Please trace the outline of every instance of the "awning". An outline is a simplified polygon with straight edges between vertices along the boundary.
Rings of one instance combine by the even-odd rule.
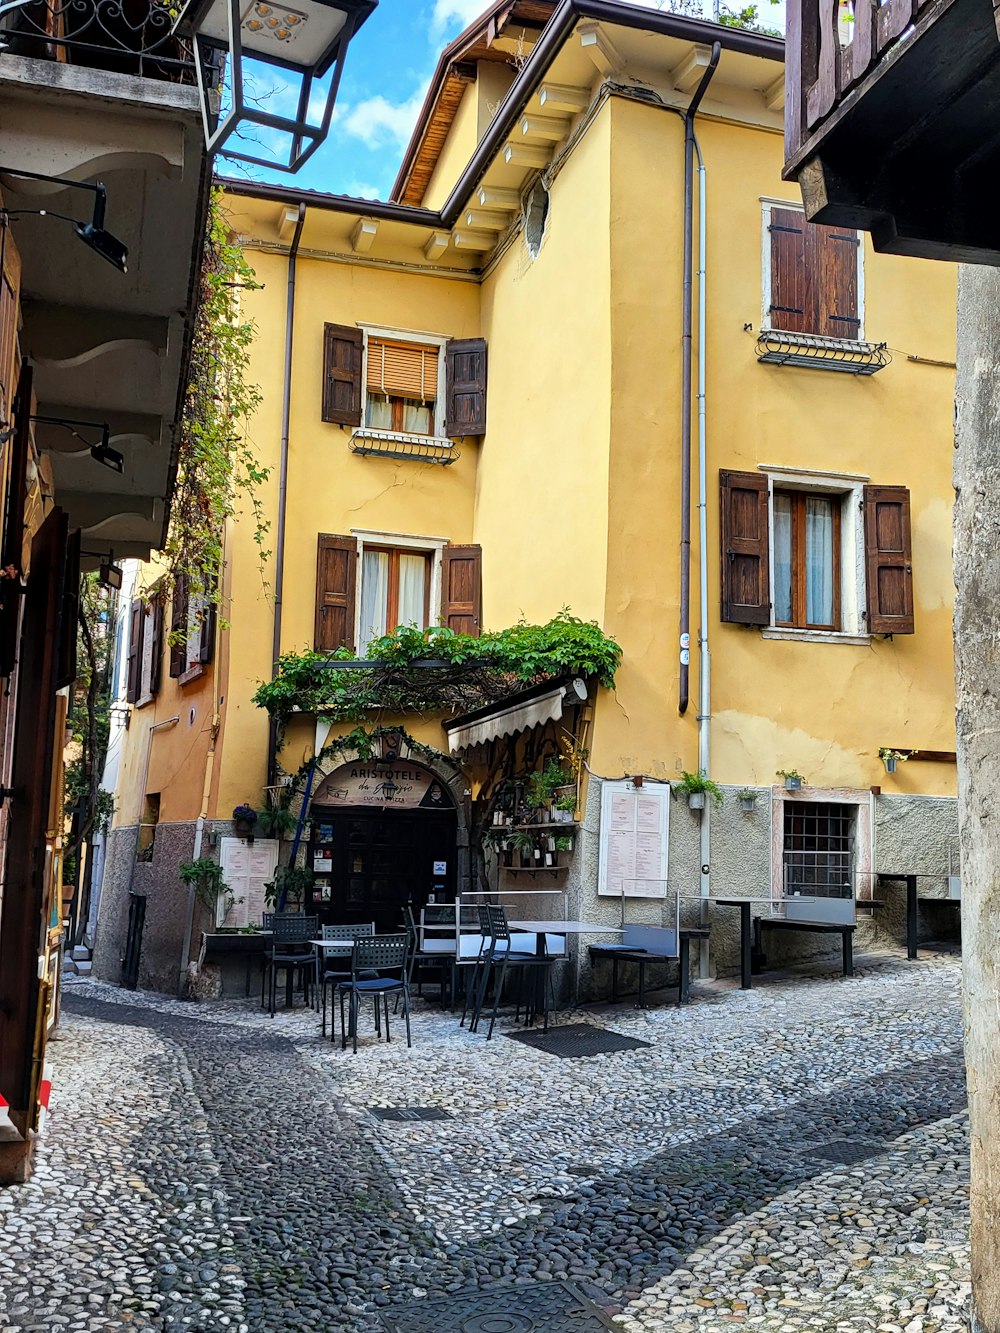
[[[469,714],[445,725],[449,739],[449,751],[455,754],[503,737],[511,737],[521,732],[560,718],[563,714],[564,702],[569,686],[560,685],[528,699]]]

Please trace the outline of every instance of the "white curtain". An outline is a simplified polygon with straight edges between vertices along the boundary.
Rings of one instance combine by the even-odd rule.
[[[364,550],[362,562],[361,595],[361,618],[359,651],[363,654],[371,640],[387,633],[389,552]]]
[[[427,564],[426,557],[421,554],[399,553],[399,625],[415,624],[421,628],[425,628],[425,589]]]
[[[774,554],[774,607],[775,621],[780,624],[789,624],[792,620],[792,499],[788,494],[775,493],[773,502],[774,532],[773,546]]]
[[[369,393],[367,397],[367,416],[366,423],[369,428],[382,430],[392,430],[392,406],[390,400],[385,395]]]
[[[432,408],[427,404],[408,399],[404,401],[403,420],[403,430],[408,433],[429,435],[432,431]]]
[[[808,623],[812,625],[832,625],[834,617],[834,502],[830,499],[809,497],[806,501],[806,610]]]

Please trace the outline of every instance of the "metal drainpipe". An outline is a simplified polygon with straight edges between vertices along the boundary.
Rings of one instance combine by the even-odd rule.
[[[272,680],[276,674],[281,645],[288,463],[292,377],[293,331],[297,254],[307,209],[306,202],[299,201],[298,216],[288,255],[285,344],[279,478],[278,513],[276,540],[275,592],[272,646]],[[271,786],[275,785],[277,772],[277,723],[273,717],[269,722],[267,784]]]
[[[710,774],[710,743],[711,695],[708,602],[707,490],[706,315],[707,235],[706,171],[700,148],[695,139],[698,162],[699,187],[698,346],[698,455],[699,565],[700,595],[698,751],[699,771]],[[706,801],[700,824],[700,893],[703,900],[710,898],[711,818],[711,801]],[[699,976],[706,979],[710,973],[709,941],[703,940],[699,947]],[[701,925],[709,924],[708,903],[703,901],[700,911]]]
[[[710,60],[684,116],[684,213],[682,325],[681,483],[680,598],[679,655],[680,662],[678,711],[682,716],[687,710],[689,698],[690,628],[691,466],[691,441],[693,237],[694,154],[695,148],[694,122],[698,109],[720,60],[721,46],[717,41],[712,48]]]

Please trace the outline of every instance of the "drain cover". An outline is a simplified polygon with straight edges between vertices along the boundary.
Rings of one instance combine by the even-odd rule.
[[[381,1312],[382,1323],[393,1333],[548,1333],[601,1333],[616,1326],[569,1281],[498,1287],[458,1293],[446,1298],[427,1300]]]
[[[506,1034],[512,1039],[521,1042],[538,1050],[564,1058],[577,1058],[637,1049],[650,1046],[649,1042],[624,1036],[614,1031],[582,1023],[553,1027],[547,1032],[526,1031]]]
[[[451,1113],[441,1108],[427,1107],[377,1107],[369,1109],[374,1116],[384,1121],[440,1121],[454,1118]]]
[[[837,1163],[852,1164],[865,1160],[886,1150],[886,1145],[881,1142],[865,1142],[845,1140],[816,1145],[809,1145],[803,1149],[808,1155]]]

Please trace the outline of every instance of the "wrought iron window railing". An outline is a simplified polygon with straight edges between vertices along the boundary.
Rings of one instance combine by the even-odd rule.
[[[197,83],[192,43],[173,34],[174,13],[169,5],[155,0],[34,0],[30,3],[7,14],[0,33],[0,57],[5,51],[15,55],[183,84]],[[211,87],[218,83],[218,65],[214,63],[206,71]]]

